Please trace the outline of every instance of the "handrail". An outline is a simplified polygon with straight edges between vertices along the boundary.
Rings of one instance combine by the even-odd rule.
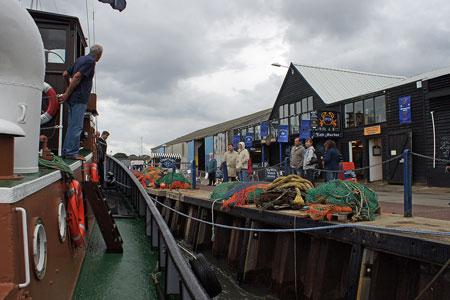
[[[25,271],[25,282],[19,284],[19,288],[24,288],[28,286],[30,282],[30,276],[29,255],[28,242],[27,221],[27,213],[25,209],[21,207],[16,207],[15,210],[21,212],[22,216],[23,236],[24,251]]]
[[[173,260],[179,276],[184,283],[186,288],[192,299],[211,299],[206,292],[197,279],[191,268],[188,265],[175,240],[170,231],[170,230],[165,221],[160,214],[154,203],[144,188],[130,170],[119,160],[107,154],[107,159],[109,159],[121,167],[124,172],[129,176],[131,180],[139,191],[141,195],[145,200],[159,229],[169,252]]]

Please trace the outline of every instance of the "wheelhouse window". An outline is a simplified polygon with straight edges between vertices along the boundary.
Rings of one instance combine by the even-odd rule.
[[[43,28],[39,28],[43,42],[45,50],[45,55],[46,63],[65,64],[66,60],[66,37],[67,35],[66,30],[59,29]]]
[[[354,114],[353,103],[349,103],[345,105],[345,126],[346,128],[355,127]]]
[[[375,114],[375,122],[377,123],[386,122],[386,113],[385,100],[385,96],[383,95],[381,96],[379,96],[374,99],[375,109],[374,108]]]

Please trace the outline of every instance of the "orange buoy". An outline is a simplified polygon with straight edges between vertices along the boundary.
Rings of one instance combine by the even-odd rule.
[[[161,183],[160,186],[160,188],[164,189],[166,186],[166,184],[165,183]]]
[[[99,181],[99,177],[97,168],[97,164],[96,163],[92,163],[91,168],[91,181],[94,182],[98,183]]]
[[[85,235],[85,224],[84,205],[81,186],[79,182],[74,180],[69,183],[69,194],[68,211],[69,229],[71,236],[72,242],[77,246],[81,246],[83,243]]]

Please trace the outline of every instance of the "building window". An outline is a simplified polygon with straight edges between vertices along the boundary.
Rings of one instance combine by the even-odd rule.
[[[308,111],[308,103],[307,98],[303,98],[305,99],[302,99],[302,113],[304,113]]]
[[[280,119],[280,125],[288,125],[289,123],[289,118],[282,118],[284,119]]]
[[[255,131],[254,138],[256,140],[261,140],[261,130],[260,125],[256,125],[255,127]]]
[[[296,109],[296,114],[300,114],[301,112],[301,102],[299,101],[295,103]]]
[[[363,101],[359,101],[354,103],[354,107],[355,119],[356,123],[355,126],[363,126],[364,124],[364,108]]]
[[[289,107],[288,104],[284,104],[286,105],[283,105],[284,109],[284,117],[288,117],[289,115],[289,110],[288,112]]]
[[[385,100],[385,96],[384,95],[376,97],[374,101],[375,107],[374,112],[375,110],[375,123],[387,122],[386,121],[386,113]]]
[[[295,107],[295,103],[292,103],[289,105],[290,115],[291,116],[296,114]]]
[[[268,124],[270,125],[269,132],[270,130],[269,134],[273,137],[277,137],[278,135],[278,121],[272,121]]]
[[[298,115],[290,117],[290,133],[293,134],[299,133],[299,116]]]
[[[313,109],[313,97],[311,96],[309,97],[308,98],[308,111],[312,111]]]
[[[345,127],[347,128],[354,127],[355,125],[354,118],[354,114],[353,103],[349,103],[345,105]]]
[[[368,125],[373,124],[375,123],[374,112],[374,105],[373,98],[368,99],[364,100],[364,112],[365,124]]]
[[[244,137],[245,138],[247,132],[247,128],[243,128],[242,130],[241,128],[241,137]]]
[[[279,106],[279,118],[284,118],[284,112],[283,105]]]

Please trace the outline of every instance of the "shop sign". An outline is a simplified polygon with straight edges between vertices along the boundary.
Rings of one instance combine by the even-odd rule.
[[[300,139],[307,139],[311,137],[311,121],[309,120],[303,120],[301,121],[300,134]]]
[[[278,140],[278,142],[288,142],[288,136],[289,126],[287,125],[279,125]]]
[[[240,135],[233,135],[232,142],[233,145],[235,149],[238,148],[238,144],[240,141]]]
[[[381,126],[379,125],[375,126],[373,126],[364,128],[364,134],[365,136],[370,135],[382,134],[381,133]]]
[[[339,127],[338,117],[338,113],[329,111],[310,111],[311,133],[311,137],[336,138],[342,137],[342,133]]]
[[[175,159],[171,158],[161,158],[160,163],[161,163],[163,168],[172,168],[174,165],[176,161]]]
[[[261,137],[267,137],[269,134],[269,123],[267,122],[263,122],[261,123],[261,127],[260,131],[261,129],[260,135],[261,133]]]
[[[273,180],[277,178],[278,176],[278,172],[277,168],[265,168],[265,179],[268,180]]]
[[[399,98],[399,116],[400,124],[406,124],[411,123],[411,98],[412,97],[409,96],[405,97]]]
[[[248,132],[247,134],[246,132],[245,141],[245,146],[248,148],[252,146],[253,140],[253,133]]]

